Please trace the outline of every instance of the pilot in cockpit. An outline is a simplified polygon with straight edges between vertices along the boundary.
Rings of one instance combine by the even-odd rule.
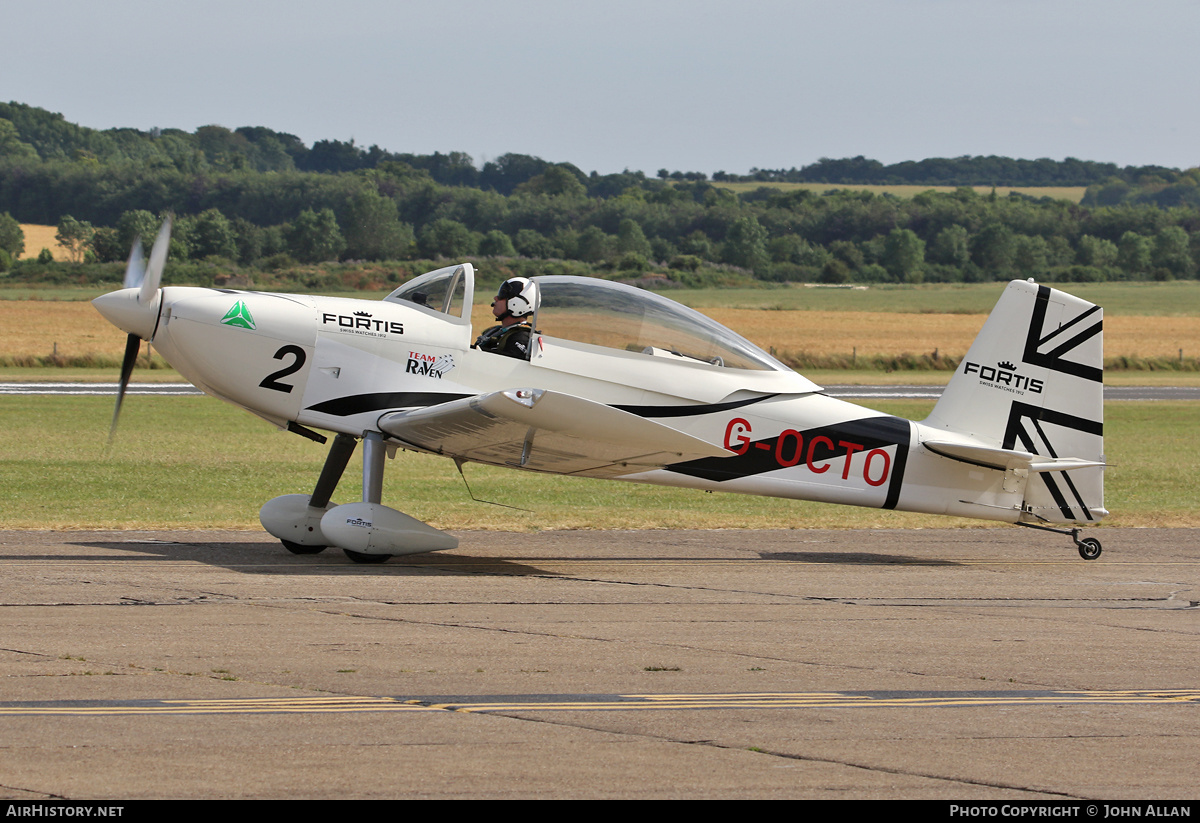
[[[532,330],[530,323],[539,303],[538,285],[526,277],[514,277],[502,283],[492,303],[492,312],[500,324],[484,331],[475,342],[472,348],[525,360],[529,359]]]

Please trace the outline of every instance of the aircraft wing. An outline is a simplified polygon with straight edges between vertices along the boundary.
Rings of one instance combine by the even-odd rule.
[[[464,460],[554,473],[609,477],[633,473],[702,457],[730,456],[732,452],[672,428],[605,405],[567,394],[542,389],[511,389],[471,397],[412,411],[386,414],[379,421],[379,427],[386,435],[428,451]]]

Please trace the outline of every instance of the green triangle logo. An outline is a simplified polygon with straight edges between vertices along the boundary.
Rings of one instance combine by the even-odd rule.
[[[243,301],[238,301],[234,306],[230,308],[221,321],[222,324],[255,330],[256,326],[252,316],[247,307]]]

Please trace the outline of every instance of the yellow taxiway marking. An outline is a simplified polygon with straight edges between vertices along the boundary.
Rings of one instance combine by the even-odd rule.
[[[57,703],[0,704],[0,716],[43,715],[101,716],[130,715],[293,713],[328,713],[398,711],[428,711],[428,706],[391,698],[363,697],[298,697],[284,699],[262,698],[199,700],[168,700],[122,701],[107,703],[88,703],[64,701]]]
[[[190,700],[72,701],[0,702],[0,716],[101,716],[302,713],[456,712],[465,713],[570,711],[657,711],[672,710],[926,708],[1107,704],[1177,705],[1181,703],[1200,703],[1200,690],[1110,690],[1090,691],[942,692],[782,693],[578,695],[516,695],[503,698],[457,698],[315,697]]]

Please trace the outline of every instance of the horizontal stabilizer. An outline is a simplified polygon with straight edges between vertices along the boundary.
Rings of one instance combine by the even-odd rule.
[[[731,456],[730,451],[675,429],[599,403],[571,395],[540,389],[512,389],[466,398],[413,411],[385,414],[379,421],[379,430],[401,441],[432,452],[464,460],[559,473],[611,477],[704,457]]]
[[[1023,451],[938,441],[925,441],[922,445],[928,450],[945,457],[967,463],[1000,470],[1023,469],[1033,472],[1064,471],[1075,469],[1105,466],[1103,462],[1066,457],[1062,458],[1047,457]]]

